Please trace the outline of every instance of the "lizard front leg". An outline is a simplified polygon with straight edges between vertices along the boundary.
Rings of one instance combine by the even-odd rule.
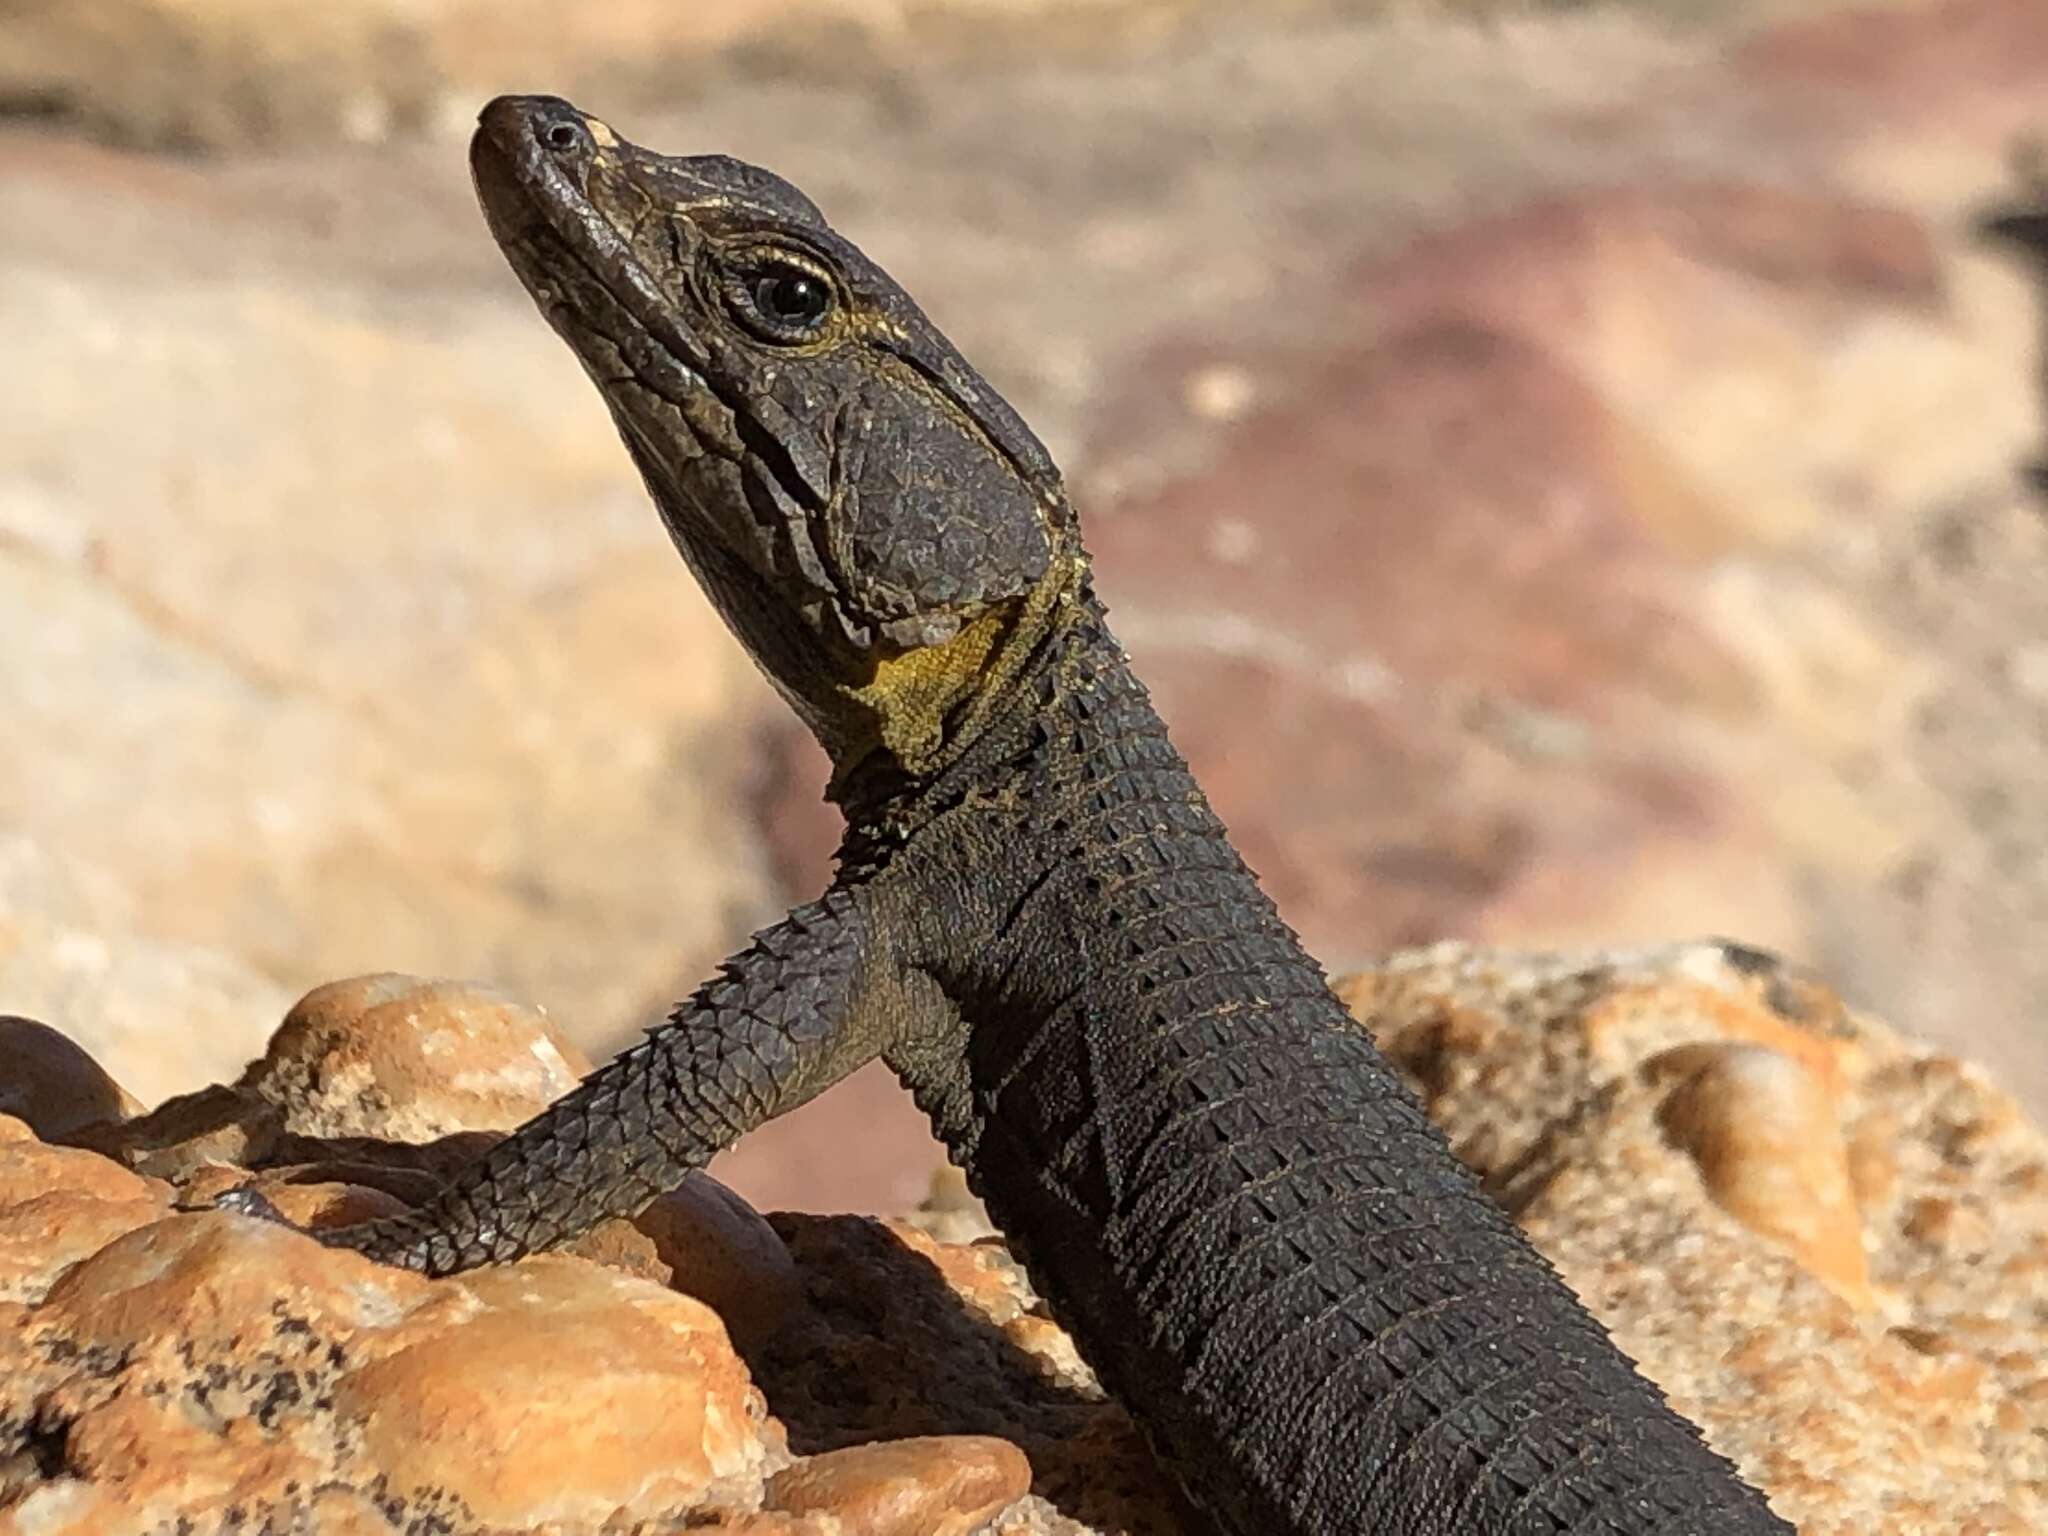
[[[761,933],[643,1043],[620,1055],[460,1173],[428,1204],[405,1214],[315,1233],[322,1242],[436,1276],[513,1258],[567,1241],[605,1218],[633,1214],[749,1130],[807,1101],[886,1049],[911,1019],[939,1003],[891,962],[870,887],[835,889]]]

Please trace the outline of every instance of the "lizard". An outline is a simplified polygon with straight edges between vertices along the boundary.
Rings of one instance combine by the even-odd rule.
[[[1202,1518],[1230,1536],[1550,1532],[1759,1533],[1791,1530],[1647,1380],[1455,1156],[1240,859],[1112,634],[1061,473],[1034,434],[892,280],[784,179],[728,156],[660,156],[557,97],[517,95],[485,106],[470,148],[473,179],[491,236],[601,395],[673,542],[732,631],[832,759],[828,793],[847,823],[830,889],[760,933],[655,1030],[408,1212],[316,1233],[322,1241],[433,1276],[520,1257],[640,1208],[745,1133],[879,1057],[905,1082],[1062,1324]]]

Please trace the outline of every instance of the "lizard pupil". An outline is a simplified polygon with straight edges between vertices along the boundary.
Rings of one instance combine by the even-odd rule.
[[[796,271],[787,270],[767,273],[756,279],[753,294],[754,302],[762,314],[776,324],[794,329],[810,329],[821,321],[830,305],[831,294],[827,285],[811,275]]]

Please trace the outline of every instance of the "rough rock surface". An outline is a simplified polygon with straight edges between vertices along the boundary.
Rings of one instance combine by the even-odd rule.
[[[114,1118],[46,1140],[0,1116],[0,1534],[122,1536],[164,1529],[579,1533],[700,1529],[768,1536],[1061,1536],[1182,1529],[1138,1438],[951,1179],[912,1223],[755,1213],[707,1180],[693,1181],[635,1223],[608,1223],[566,1252],[435,1282],[373,1265],[286,1229],[200,1207],[251,1177],[293,1221],[319,1228],[414,1198],[555,1085],[551,1073],[506,1077],[506,1062],[560,1050],[545,1019],[490,995],[382,975],[331,985],[302,1003],[241,1080],[134,1117],[102,1086]],[[2048,1141],[1974,1068],[1911,1046],[1764,953],[1723,943],[1574,957],[1446,946],[1394,955],[1339,989],[1410,1076],[1458,1147],[1642,1364],[1809,1536],[1874,1531],[2021,1533],[2048,1521]],[[105,1077],[82,1052],[0,1055],[0,1101],[68,1105]],[[446,1136],[417,1145],[423,1105]]]
[[[1444,946],[1400,955],[1339,985],[1348,1003],[1409,1074],[1454,1145],[1634,1356],[1806,1532],[2026,1532],[2048,1524],[2048,1139],[1980,1069],[1913,1045],[1844,1007],[1834,992],[1759,951],[1723,943],[1572,957]]]

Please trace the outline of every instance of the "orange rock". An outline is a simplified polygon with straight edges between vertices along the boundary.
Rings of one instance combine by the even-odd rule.
[[[1007,1441],[985,1436],[948,1436],[908,1439],[857,1446],[809,1458],[771,1477],[766,1493],[770,1507],[792,1513],[828,1513],[839,1518],[849,1536],[889,1536],[916,1531],[921,1536],[966,1536],[1030,1490],[1031,1467],[1023,1452]]]
[[[163,1215],[165,1202],[161,1196],[109,1199],[62,1191],[0,1210],[0,1299],[39,1300],[75,1264],[93,1255],[111,1241]]]
[[[734,1498],[783,1458],[780,1437],[711,1309],[687,1297],[565,1257],[542,1256],[443,1283],[462,1297],[424,1326],[403,1330],[401,1346],[346,1374],[336,1386],[336,1412],[360,1425],[365,1455],[402,1493],[453,1495],[482,1522],[599,1522],[613,1517],[646,1518]]]
[[[32,1506],[43,1529],[136,1532],[258,1510],[293,1528],[371,1531],[401,1517],[455,1529],[551,1527],[592,1532],[607,1522],[695,1517],[757,1506],[763,1479],[788,1461],[782,1437],[714,1315],[698,1301],[572,1258],[546,1257],[437,1282],[326,1248],[287,1228],[225,1214],[177,1215],[128,1233],[71,1269],[38,1307],[0,1307],[0,1423],[63,1422],[59,1475],[31,1485],[13,1513]]]
[[[24,1126],[20,1138],[0,1139],[0,1299],[38,1301],[67,1270],[128,1231],[161,1217],[168,1205],[170,1191],[159,1182],[138,1176],[104,1158],[81,1150],[48,1146],[28,1136]],[[8,1120],[0,1124],[19,1127],[20,1122]]]
[[[31,1202],[59,1192],[107,1200],[164,1199],[168,1192],[159,1182],[139,1176],[107,1158],[85,1150],[47,1145],[30,1137],[0,1141],[0,1210]]]
[[[329,983],[311,991],[295,1005],[243,1082],[283,1110],[287,1130],[309,1136],[370,1136],[419,1143],[460,1130],[510,1130],[574,1087],[590,1063],[545,1015],[486,988],[385,973]]]
[[[1794,1022],[1745,992],[1732,993],[1713,984],[1674,977],[1653,983],[1617,986],[1586,1012],[1583,1026],[1589,1038],[1602,1046],[1615,1034],[1641,1038],[1647,1020],[1683,1018],[1687,1032],[1694,1036],[1757,1044],[1797,1062],[1830,1097],[1840,1093],[1846,1079],[1858,1069],[1858,1053],[1852,1042],[1831,1037]],[[1629,1045],[1617,1043],[1613,1048],[1627,1054]]]
[[[1875,1306],[1842,1132],[1826,1085],[1796,1059],[1765,1047],[1736,1044],[1686,1046],[1652,1059],[1643,1070],[1652,1077],[1678,1078],[1658,1116],[1669,1137],[1692,1157],[1715,1201],[1755,1231],[1787,1244],[1809,1270],[1861,1311]]]
[[[1081,1355],[1071,1336],[1048,1316],[1026,1314],[1016,1318],[1002,1329],[1005,1339],[1025,1356],[1033,1360],[1053,1381],[1089,1392],[1100,1392],[1100,1387],[1094,1372]]]
[[[288,1333],[307,1328],[338,1336],[385,1326],[418,1305],[430,1284],[421,1277],[326,1247],[283,1226],[225,1213],[176,1214],[128,1233],[71,1270],[45,1300],[43,1322],[64,1328],[75,1345],[116,1351],[179,1346],[202,1358],[210,1352],[234,1354],[277,1319],[292,1318]]]
[[[0,1250],[27,1280],[0,1296],[0,1463],[13,1469],[0,1529],[104,1536],[219,1523],[230,1509],[282,1526],[365,1536],[394,1523],[563,1533],[672,1524],[758,1536],[1171,1528],[1176,1510],[1128,1419],[1100,1390],[998,1240],[944,1244],[904,1223],[755,1214],[707,1181],[692,1181],[640,1230],[613,1222],[583,1249],[634,1274],[560,1254],[436,1282],[376,1265],[285,1228],[220,1213],[164,1215],[165,1187],[91,1152],[45,1145],[0,1116]],[[2035,1529],[2048,1511],[2048,1336],[2048,1143],[1977,1070],[1914,1051],[1762,955],[1709,943],[1575,958],[1444,947],[1397,956],[1343,989],[1428,1094],[1431,1112],[1617,1338],[1804,1531],[1824,1536],[1878,1529]],[[474,1137],[423,1146],[317,1142],[282,1131],[275,1107],[248,1088],[212,1091],[115,1129],[107,1144],[178,1167],[187,1201],[254,1178],[297,1219],[323,1225],[393,1208],[392,1197],[343,1179],[436,1179]],[[668,1287],[673,1272],[759,1331],[743,1365],[709,1307]],[[783,1425],[768,1415],[754,1372],[801,1445],[839,1448],[790,1467]],[[33,1454],[5,1426],[64,1425]],[[1855,1313],[1883,1297],[1888,1328]]]
[[[890,1221],[883,1224],[900,1241],[931,1263],[956,1294],[999,1327],[1006,1327],[1028,1311],[1032,1303],[1031,1291],[1020,1266],[999,1246],[941,1244],[905,1221]]]
[[[406,1203],[383,1191],[346,1183],[271,1183],[257,1181],[262,1194],[289,1224],[310,1230],[344,1226],[402,1213],[410,1208]],[[187,1199],[196,1201],[199,1193],[188,1185]]]

